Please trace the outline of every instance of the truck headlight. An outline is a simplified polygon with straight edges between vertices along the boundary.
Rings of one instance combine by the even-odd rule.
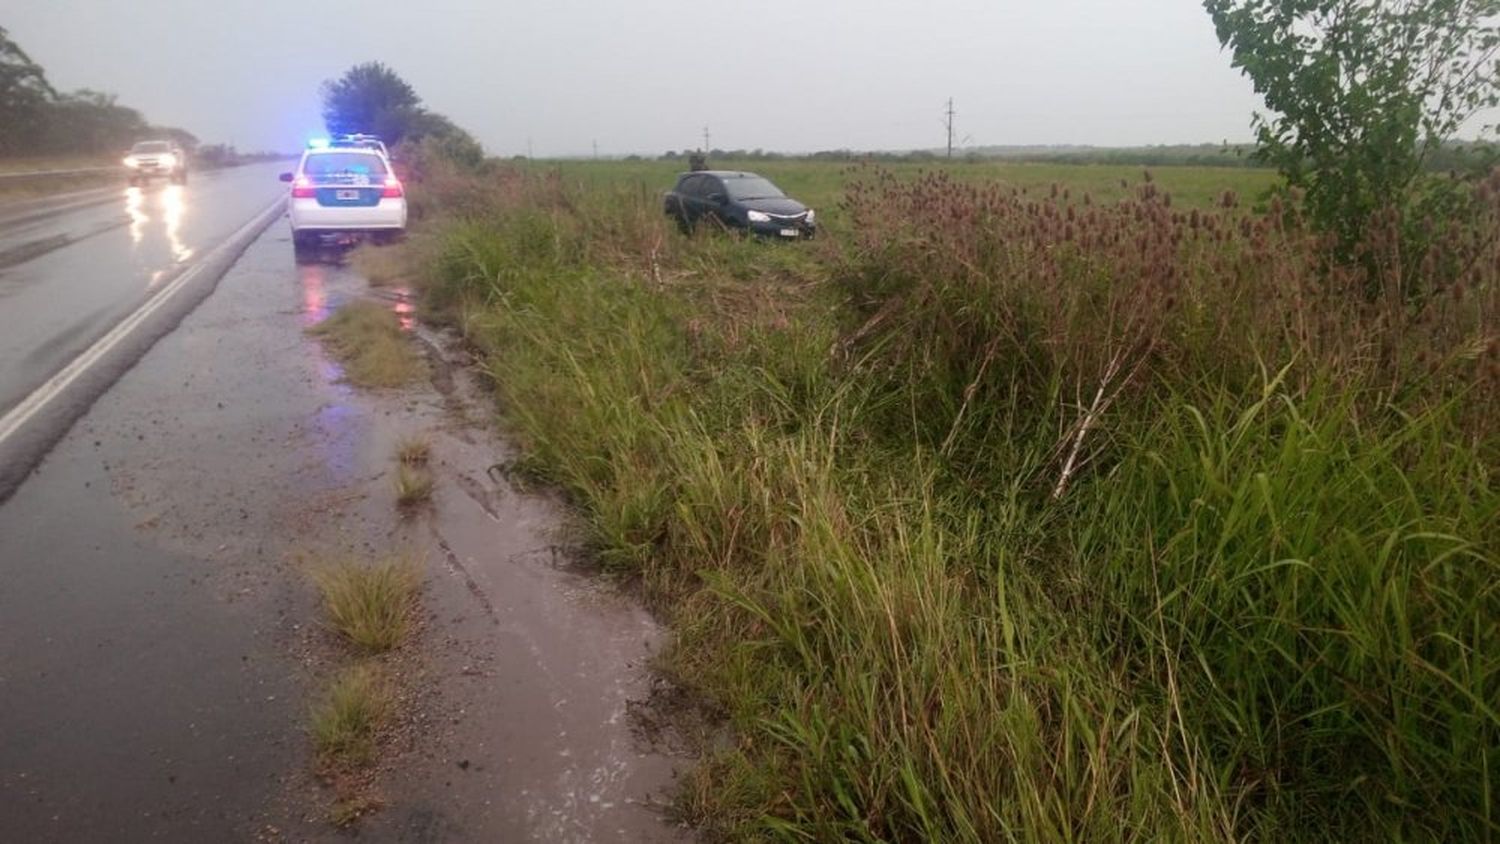
[[[161,156],[160,161],[162,165],[168,168],[176,167],[177,159],[175,155],[170,153],[168,153]]]
[[[808,209],[805,220],[809,225],[815,223],[816,217],[815,211],[812,209]]]
[[[134,168],[139,166],[139,163],[135,156],[131,155],[132,156],[126,156],[123,160],[124,165],[128,167]]]
[[[750,210],[747,214],[748,220],[752,222],[769,222],[771,218],[767,213],[755,210]]]

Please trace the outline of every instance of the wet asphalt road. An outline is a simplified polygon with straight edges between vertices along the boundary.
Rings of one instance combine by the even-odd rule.
[[[265,233],[259,260],[242,259],[222,281],[204,275],[204,295],[216,294],[149,350],[138,362],[100,362],[109,386],[72,415],[44,417],[58,442],[0,505],[0,841],[249,840],[302,751],[297,726],[304,703],[283,643],[295,582],[276,569],[280,537],[285,536],[287,485],[338,470],[304,448],[273,448],[271,440],[325,408],[332,388],[313,360],[264,378],[268,360],[304,342],[300,321],[285,316],[306,299],[282,224]],[[0,225],[0,250],[50,232],[77,240],[0,269],[0,415],[143,302],[164,279],[186,271],[278,194],[274,165],[200,175],[186,189],[154,186],[16,226]],[[270,482],[242,483],[258,471],[271,474]]]
[[[74,198],[9,210],[0,205],[0,411],[2,415],[175,276],[285,191],[276,177],[283,164],[273,163],[194,174],[186,186],[155,181],[144,187],[128,187],[88,193],[82,208]],[[58,213],[52,208],[59,203],[68,209]]]
[[[336,249],[298,264],[284,220],[270,206],[278,185],[273,165],[196,178],[189,193],[156,187],[126,197],[146,208],[204,208],[200,223],[151,216],[119,226],[120,196],[92,195],[34,225],[31,232],[82,232],[77,241],[25,258],[0,208],[0,253],[15,260],[0,270],[0,425],[35,399],[24,384],[77,366],[67,349],[96,349],[174,279],[198,278],[127,356],[100,357],[89,392],[59,394],[67,412],[37,415],[33,427],[53,426],[38,460],[5,489],[6,444],[0,435],[0,841],[339,841],[349,836],[326,823],[330,795],[311,773],[305,724],[308,702],[332,669],[305,571],[309,553],[377,554],[410,547],[431,563],[425,637],[437,646],[421,660],[424,702],[411,717],[426,725],[386,784],[392,804],[360,827],[359,838],[378,841],[681,841],[648,807],[672,787],[672,762],[636,735],[629,713],[651,688],[642,667],[657,645],[657,628],[639,606],[558,565],[561,517],[555,503],[521,494],[483,470],[507,459],[508,450],[462,420],[484,418],[486,397],[463,413],[431,386],[380,397],[355,392],[305,329],[368,290]],[[400,437],[431,436],[435,462],[447,468],[430,515],[396,520],[389,459]],[[235,214],[215,202],[243,191]],[[27,331],[34,348],[8,334]]]

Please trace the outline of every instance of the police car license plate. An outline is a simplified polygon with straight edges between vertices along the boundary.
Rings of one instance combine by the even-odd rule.
[[[360,199],[360,192],[357,190],[337,190],[335,195],[337,200],[349,200],[351,201]]]
[[[779,231],[781,236],[788,237],[798,237],[798,231],[793,228],[784,228]]]

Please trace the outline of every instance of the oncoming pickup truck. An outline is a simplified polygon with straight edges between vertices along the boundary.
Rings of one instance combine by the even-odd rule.
[[[188,157],[185,151],[174,142],[165,140],[152,140],[135,143],[122,162],[130,169],[129,178],[130,184],[137,185],[147,181],[153,177],[165,177],[175,184],[185,184],[187,180]]]

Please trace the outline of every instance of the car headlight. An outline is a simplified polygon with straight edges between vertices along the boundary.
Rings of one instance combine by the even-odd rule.
[[[809,224],[815,223],[816,217],[815,211],[809,208],[806,214],[805,221]]]
[[[133,168],[138,167],[139,163],[135,156],[131,155],[124,158],[123,162],[125,166]]]
[[[752,222],[770,222],[770,215],[764,212],[754,210],[750,210],[747,214],[748,220]]]
[[[176,166],[177,162],[176,156],[170,153],[168,153],[161,156],[160,161],[162,165],[168,168]]]

